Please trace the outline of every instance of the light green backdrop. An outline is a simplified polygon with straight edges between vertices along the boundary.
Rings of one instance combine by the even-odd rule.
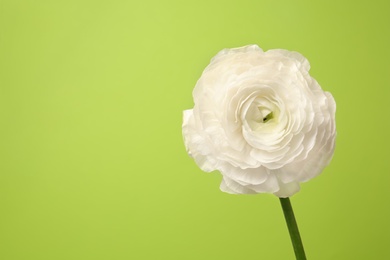
[[[220,175],[202,173],[184,151],[181,133],[181,112],[193,106],[191,92],[202,70],[220,49],[256,43],[264,49],[281,48],[299,51],[308,58],[312,66],[311,72],[325,90],[332,92],[337,102],[337,147],[333,162],[321,176],[303,185],[302,191],[292,198],[309,260],[390,259],[390,187],[389,167],[390,127],[390,39],[389,35],[390,9],[389,1],[292,1],[288,0],[192,1],[86,1],[0,0],[0,260],[197,259],[294,259],[293,253],[278,199],[271,195],[241,196],[228,195],[219,191]]]

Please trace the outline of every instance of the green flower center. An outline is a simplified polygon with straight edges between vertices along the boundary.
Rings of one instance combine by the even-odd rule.
[[[277,106],[272,102],[267,99],[263,98],[258,98],[251,103],[246,113],[245,118],[246,122],[250,128],[254,131],[262,131],[266,129],[270,130],[272,128],[277,125],[278,121],[279,110]]]
[[[263,119],[263,123],[265,123],[274,118],[274,116],[273,112],[270,112],[270,113],[266,115]]]

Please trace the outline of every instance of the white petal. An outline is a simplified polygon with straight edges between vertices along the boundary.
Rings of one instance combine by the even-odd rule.
[[[223,191],[232,194],[256,194],[256,192],[245,187],[230,179],[226,177],[224,177],[221,183],[220,188]]]
[[[281,198],[283,198],[290,197],[296,193],[300,190],[300,187],[299,182],[295,182],[285,183],[279,182],[280,190],[276,192],[274,192],[275,195]]]
[[[267,169],[263,167],[242,169],[242,168],[237,167],[233,167],[227,164],[221,168],[221,169],[224,175],[225,176],[233,180],[242,185],[247,185],[254,184],[256,185],[264,183],[267,179],[268,177],[268,173]]]
[[[267,180],[264,183],[255,185],[247,185],[246,187],[252,190],[257,193],[274,193],[278,191],[280,189],[277,177],[276,176],[272,174],[268,174]]]

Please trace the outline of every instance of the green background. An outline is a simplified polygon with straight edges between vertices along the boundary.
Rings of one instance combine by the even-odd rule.
[[[302,189],[292,200],[309,260],[390,259],[390,178],[389,155],[390,139],[390,62],[390,5],[388,1],[291,1],[287,0],[193,1],[86,1],[0,0],[0,260],[137,259],[295,259],[278,199],[272,195],[229,195],[219,191],[221,177],[218,173],[204,174],[186,154],[181,135],[182,110],[193,107],[191,92],[202,71],[212,57],[221,49],[256,43],[265,50],[279,48],[299,51],[308,58],[312,66],[311,73],[324,89],[333,93],[337,103],[337,146],[333,161],[322,175],[303,185]]]

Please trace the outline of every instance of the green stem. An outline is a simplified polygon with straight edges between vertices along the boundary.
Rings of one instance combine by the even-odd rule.
[[[297,260],[306,260],[306,258],[302,241],[300,236],[298,227],[294,214],[291,203],[289,198],[288,197],[286,198],[280,198],[280,200],[283,211],[288,228],[295,254]]]

